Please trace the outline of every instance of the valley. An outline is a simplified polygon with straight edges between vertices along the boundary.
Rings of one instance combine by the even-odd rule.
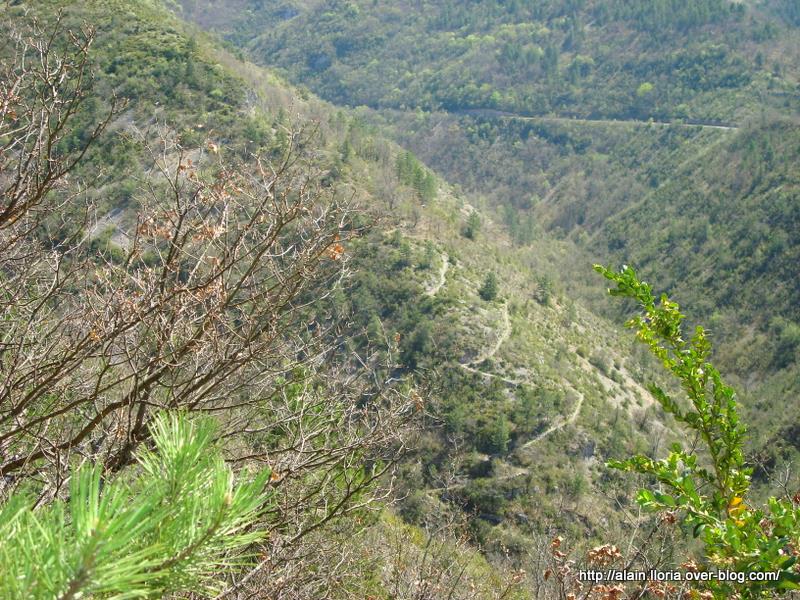
[[[54,2],[11,3],[0,11],[9,38],[28,52],[66,52],[82,35],[91,40],[48,97],[0,87],[0,250],[0,422],[0,531],[13,541],[35,525],[49,540],[17,554],[0,541],[0,565],[34,574],[41,564],[60,564],[52,578],[27,576],[0,585],[9,598],[139,597],[444,599],[619,598],[621,593],[577,583],[575,571],[588,565],[675,568],[696,559],[706,567],[746,560],[723,541],[740,534],[772,570],[797,531],[785,515],[786,544],[778,544],[754,503],[773,495],[792,506],[800,447],[794,415],[800,407],[800,20],[789,0],[550,0],[543,1],[189,0]],[[631,597],[727,597],[732,587],[704,590],[630,588]],[[7,218],[29,181],[45,183],[23,217]],[[1,50],[6,81],[27,69],[26,54]],[[34,124],[46,114],[38,134],[18,140],[20,116]],[[596,262],[618,273],[610,285],[592,269]],[[60,160],[72,166],[58,177],[41,175]],[[45,30],[58,43],[28,48]],[[175,506],[174,529],[157,524]],[[738,402],[729,401],[722,377],[735,388]],[[53,108],[74,88],[76,101]],[[740,437],[737,409],[749,430]],[[111,538],[128,527],[129,541]]]

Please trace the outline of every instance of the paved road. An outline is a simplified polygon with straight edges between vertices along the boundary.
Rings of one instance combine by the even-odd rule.
[[[651,126],[688,128],[712,130],[734,131],[740,128],[734,124],[722,124],[675,122],[652,120],[625,120],[594,118],[584,118],[549,116],[529,116],[503,111],[488,109],[467,109],[453,114],[462,114],[493,118],[500,118],[536,122],[548,122],[570,124],[576,123],[590,125]]]

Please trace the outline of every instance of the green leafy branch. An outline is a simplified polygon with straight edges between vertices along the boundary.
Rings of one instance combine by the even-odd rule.
[[[780,580],[771,584],[781,590],[800,589],[800,573],[796,567],[800,542],[800,508],[793,500],[770,498],[765,509],[753,508],[747,501],[752,470],[746,466],[744,451],[745,428],[739,418],[734,390],[723,382],[719,372],[709,361],[712,347],[705,330],[698,325],[688,340],[683,336],[684,317],[677,303],[662,295],[657,300],[648,284],[639,280],[634,270],[626,265],[618,272],[595,264],[595,270],[616,284],[609,294],[630,298],[638,302],[641,312],[625,324],[635,330],[637,336],[679,381],[688,401],[680,403],[655,384],[648,387],[661,407],[701,441],[705,452],[700,456],[674,443],[667,458],[657,460],[641,455],[620,461],[609,461],[609,466],[650,476],[660,484],[658,489],[641,489],[637,497],[638,504],[650,510],[681,511],[695,537],[703,536],[708,560],[719,567],[744,572],[780,572]],[[764,584],[747,582],[743,584],[711,584],[712,591],[724,598],[734,588],[745,597],[754,597],[764,593]]]

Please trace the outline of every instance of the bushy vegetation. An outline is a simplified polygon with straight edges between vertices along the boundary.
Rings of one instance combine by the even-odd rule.
[[[406,185],[414,189],[421,201],[429,202],[435,198],[437,189],[436,182],[433,174],[420,163],[412,153],[406,151],[399,155],[397,159],[397,172],[399,180]]]
[[[0,204],[0,257],[2,300],[3,367],[16,361],[0,411],[0,511],[8,542],[0,542],[0,560],[30,575],[4,583],[9,597],[201,594],[283,597],[472,598],[546,597],[556,593],[557,529],[579,547],[598,541],[628,542],[645,563],[660,551],[638,532],[654,519],[632,517],[633,488],[643,483],[602,468],[602,463],[640,454],[624,466],[663,480],[716,561],[786,570],[754,504],[776,465],[791,461],[800,436],[793,425],[763,427],[773,437],[746,501],[748,468],[729,392],[708,362],[710,348],[681,346],[713,381],[706,396],[689,386],[698,414],[677,411],[668,382],[651,398],[638,382],[654,378],[653,364],[618,340],[612,326],[580,304],[596,290],[582,282],[588,253],[636,258],[710,321],[725,343],[720,358],[741,373],[778,374],[754,414],[792,388],[800,339],[791,261],[796,253],[796,126],[769,116],[734,131],[757,104],[792,112],[795,67],[780,57],[793,10],[779,1],[767,7],[714,0],[491,2],[237,2],[182,2],[184,11],[331,100],[382,109],[337,110],[254,66],[173,18],[159,2],[34,3],[0,9],[9,30],[37,15],[46,24],[64,7],[63,26],[77,31],[89,20],[91,80],[41,168],[87,150],[68,178],[46,178],[27,221],[14,203]],[[711,459],[734,485],[716,497],[673,477],[675,455],[698,481],[710,474],[683,449],[663,463],[654,459],[670,441],[686,442],[669,415],[694,426],[707,417],[722,428],[708,437]],[[646,508],[665,508],[670,502],[661,487],[639,495]],[[789,531],[797,515],[780,499],[772,515]],[[18,118],[12,101],[0,117],[0,143]],[[1,184],[21,146],[0,155]],[[766,560],[755,566],[734,546],[739,542]],[[33,527],[48,532],[44,544],[30,545]],[[754,337],[735,339],[744,320]],[[627,272],[618,279],[633,289],[639,283]],[[410,418],[420,422],[408,448]],[[669,363],[680,376],[692,365]]]
[[[546,236],[565,238],[585,260],[564,260],[553,268],[556,278],[581,289],[582,300],[611,315],[596,299],[588,266],[595,259],[636,262],[647,276],[659,275],[666,287],[688,301],[721,339],[719,363],[737,377],[756,379],[744,392],[764,406],[786,402],[785,386],[773,377],[788,368],[790,381],[796,361],[791,324],[798,323],[793,273],[797,241],[791,230],[796,192],[790,166],[796,161],[797,69],[789,58],[796,49],[795,11],[785,2],[746,3],[719,1],[553,2],[408,3],[324,2],[323,8],[303,1],[269,8],[247,4],[247,19],[220,15],[213,26],[261,62],[284,69],[288,76],[336,103],[373,107],[364,117],[386,128],[420,159],[473,196],[476,205],[493,207],[495,219],[504,223],[515,244],[528,250],[533,264]],[[704,283],[703,295],[688,288],[690,280]],[[469,220],[461,230],[469,239],[477,230]]]
[[[511,111],[524,114],[558,113],[621,118],[717,118],[702,100],[709,91],[726,95],[735,90],[744,90],[760,77],[760,66],[747,45],[783,35],[776,24],[742,3],[719,0],[689,0],[629,1],[605,0],[601,2],[439,2],[376,4],[369,2],[295,2],[282,19],[257,3],[245,3],[245,12],[220,19],[215,25],[261,60],[286,69],[296,81],[302,81],[323,96],[337,103],[387,108],[459,111],[470,109]],[[219,12],[221,8],[205,3],[193,10]]]
[[[763,348],[757,352],[749,351],[751,363],[730,364],[736,370],[755,369],[765,372],[794,362],[791,344],[781,330],[787,327],[775,321],[775,336],[769,334],[771,320],[781,317],[795,323],[800,321],[800,292],[791,265],[800,260],[800,238],[794,225],[800,217],[800,180],[796,178],[800,133],[795,123],[779,122],[753,126],[741,132],[705,160],[686,168],[626,210],[604,221],[596,242],[607,245],[607,254],[648,265],[643,271],[648,278],[659,274],[667,288],[694,305],[700,318],[711,321],[716,335],[734,344],[741,321],[757,328],[763,341]]]
[[[657,459],[643,455],[609,463],[612,467],[649,476],[657,486],[640,490],[636,501],[646,510],[681,512],[686,528],[704,541],[704,552],[700,559],[704,565],[746,574],[779,574],[779,579],[767,582],[750,579],[738,583],[714,580],[707,585],[716,598],[726,598],[736,594],[744,598],[761,598],[770,587],[785,591],[800,589],[800,573],[796,567],[800,542],[800,495],[769,498],[763,507],[756,506],[750,498],[752,468],[746,465],[744,440],[746,429],[740,419],[734,390],[724,383],[718,370],[709,362],[712,347],[704,327],[698,326],[687,341],[679,305],[663,295],[657,300],[648,284],[641,282],[632,268],[626,266],[618,273],[597,265],[596,270],[617,285],[610,294],[633,299],[642,312],[627,323],[678,381],[689,403],[676,401],[672,395],[654,385],[649,388],[661,407],[700,441],[700,449],[687,448],[676,442],[665,459]]]
[[[496,274],[494,272],[490,272],[484,280],[478,292],[481,298],[486,301],[491,301],[497,298],[498,290],[498,282]]]
[[[332,522],[352,531],[357,524],[342,517],[382,506],[387,474],[403,449],[410,388],[352,379],[348,355],[331,362],[334,345],[325,332],[340,322],[326,315],[315,321],[305,297],[321,302],[347,278],[345,245],[363,229],[365,220],[348,202],[335,200],[337,182],[324,181],[336,161],[317,126],[308,128],[262,106],[247,106],[244,79],[214,62],[214,50],[194,42],[159,4],[82,3],[0,7],[6,43],[0,51],[0,308],[0,372],[0,474],[2,596],[11,598],[146,597],[253,593],[268,581],[277,594],[313,598],[341,584],[346,575],[325,568],[315,537]],[[313,568],[303,558],[305,545],[315,548]],[[132,81],[114,82],[123,67]],[[250,136],[254,124],[263,127],[264,137]]]

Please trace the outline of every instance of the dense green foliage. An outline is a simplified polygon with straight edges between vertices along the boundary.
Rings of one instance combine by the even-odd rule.
[[[800,322],[800,286],[794,265],[800,262],[800,187],[797,164],[800,159],[800,128],[791,121],[752,126],[741,132],[702,161],[691,163],[638,201],[602,222],[602,228],[587,227],[598,234],[593,240],[597,252],[647,265],[643,272],[648,278],[658,274],[667,288],[697,307],[698,316],[709,321],[713,331],[727,341],[737,338],[742,319],[756,330],[760,351],[740,354],[730,366],[739,372],[754,369],[763,372],[786,367],[798,360],[790,323]]]
[[[265,533],[250,528],[268,507],[268,469],[249,482],[237,482],[214,441],[216,427],[212,420],[190,420],[184,415],[164,415],[153,422],[153,449],[139,452],[135,472],[110,478],[103,474],[102,465],[84,464],[71,475],[68,501],[59,499],[38,509],[35,494],[18,492],[0,506],[0,595],[7,599],[80,598],[84,597],[125,598],[160,598],[183,591],[211,593],[222,584],[216,576],[219,570],[244,568],[252,557],[245,554]]]
[[[569,237],[598,258],[636,262],[648,276],[657,269],[666,286],[688,300],[726,342],[741,339],[741,322],[755,322],[762,350],[754,353],[733,342],[723,363],[741,375],[750,368],[766,375],[795,362],[792,326],[798,322],[796,278],[787,270],[796,259],[796,185],[791,167],[797,159],[796,127],[789,121],[773,122],[776,114],[796,115],[797,70],[790,58],[796,50],[795,9],[787,2],[747,4],[720,0],[623,2],[548,2],[394,3],[344,2],[251,4],[237,17],[197,2],[195,8],[219,15],[213,25],[262,62],[281,67],[296,81],[337,102],[379,108],[381,121],[425,162],[495,207],[517,244],[529,245],[546,230]],[[758,118],[742,131],[617,123],[613,119],[684,121],[738,125]],[[507,119],[504,111],[527,115],[585,116],[587,122]],[[682,283],[701,280],[711,293],[693,294]],[[587,277],[586,271],[565,264],[563,279]],[[759,313],[764,305],[774,306],[769,315]]]
[[[800,573],[795,569],[800,532],[800,497],[770,498],[763,509],[752,506],[749,497],[751,468],[746,466],[744,451],[745,426],[740,422],[734,390],[723,382],[720,373],[710,362],[711,344],[704,329],[698,325],[690,340],[684,339],[683,320],[679,305],[662,295],[657,304],[650,286],[640,281],[632,268],[626,267],[616,272],[597,266],[596,270],[617,285],[609,291],[613,295],[631,298],[639,304],[642,314],[630,320],[627,325],[636,330],[637,336],[678,380],[689,402],[688,408],[654,384],[651,391],[662,407],[700,441],[701,451],[674,444],[667,458],[658,460],[642,455],[622,461],[611,461],[611,467],[650,476],[660,485],[656,488],[640,490],[637,500],[646,510],[679,511],[685,515],[685,525],[705,543],[705,561],[720,568],[747,574],[760,573],[779,573],[779,580],[767,583],[750,580],[738,584],[713,580],[709,585],[717,598],[726,598],[737,592],[744,598],[760,597],[769,586],[785,590],[800,589]]]
[[[647,276],[657,273],[667,288],[692,305],[723,342],[719,364],[743,379],[755,374],[753,394],[763,406],[785,401],[787,388],[771,378],[796,363],[797,287],[791,266],[797,259],[796,124],[798,82],[796,12],[793,2],[639,1],[409,3],[279,2],[246,4],[239,16],[202,2],[185,5],[187,15],[214,14],[211,25],[263,63],[283,68],[293,80],[338,103],[374,107],[362,114],[383,126],[423,161],[473,196],[475,205],[493,207],[518,246],[534,245],[549,233],[567,239],[594,260],[636,262]],[[553,267],[556,277],[572,288],[591,278],[588,268],[571,259]],[[703,295],[687,285],[691,281],[703,282]],[[597,306],[591,289],[582,299]],[[463,233],[470,238],[475,230],[468,221]],[[512,115],[538,115],[546,118],[521,119]]]
[[[798,261],[798,183],[795,166],[800,156],[797,125],[789,120],[756,122],[738,131],[699,131],[681,128],[592,126],[564,123],[540,124],[518,121],[452,119],[425,142],[423,158],[501,208],[500,215],[518,245],[525,246],[549,233],[568,238],[596,259],[637,262],[647,277],[659,276],[673,293],[695,306],[698,317],[710,323],[714,333],[724,343],[722,365],[740,375],[755,371],[765,375],[794,364],[797,358],[791,324],[799,322],[798,288],[792,265]],[[413,135],[428,130],[437,117],[402,118],[398,131],[403,142],[413,143]],[[587,271],[572,260],[556,274],[561,281],[581,281]],[[746,322],[755,339],[740,335]],[[458,157],[444,150],[453,146],[462,148]],[[690,282],[702,282],[702,292]]]
[[[490,272],[484,280],[478,292],[481,298],[486,301],[491,301],[495,299],[498,293],[498,282],[496,274],[494,272]]]
[[[414,189],[421,201],[429,202],[435,198],[437,189],[435,178],[432,173],[428,170],[416,159],[412,153],[407,151],[398,156],[397,161],[397,174],[400,182]]]
[[[639,1],[605,0],[592,2],[460,2],[386,3],[330,1],[326,2],[245,3],[244,10],[215,22],[231,39],[251,49],[255,56],[287,70],[296,81],[302,81],[326,98],[339,103],[386,108],[418,107],[428,110],[498,109],[527,114],[557,113],[613,117],[726,119],[739,110],[732,104],[724,115],[717,115],[709,97],[752,97],[756,89],[768,94],[786,88],[781,76],[774,77],[750,49],[790,34],[753,8],[726,0],[681,0]],[[194,9],[201,20],[204,12],[220,13],[225,8],[202,2]]]

